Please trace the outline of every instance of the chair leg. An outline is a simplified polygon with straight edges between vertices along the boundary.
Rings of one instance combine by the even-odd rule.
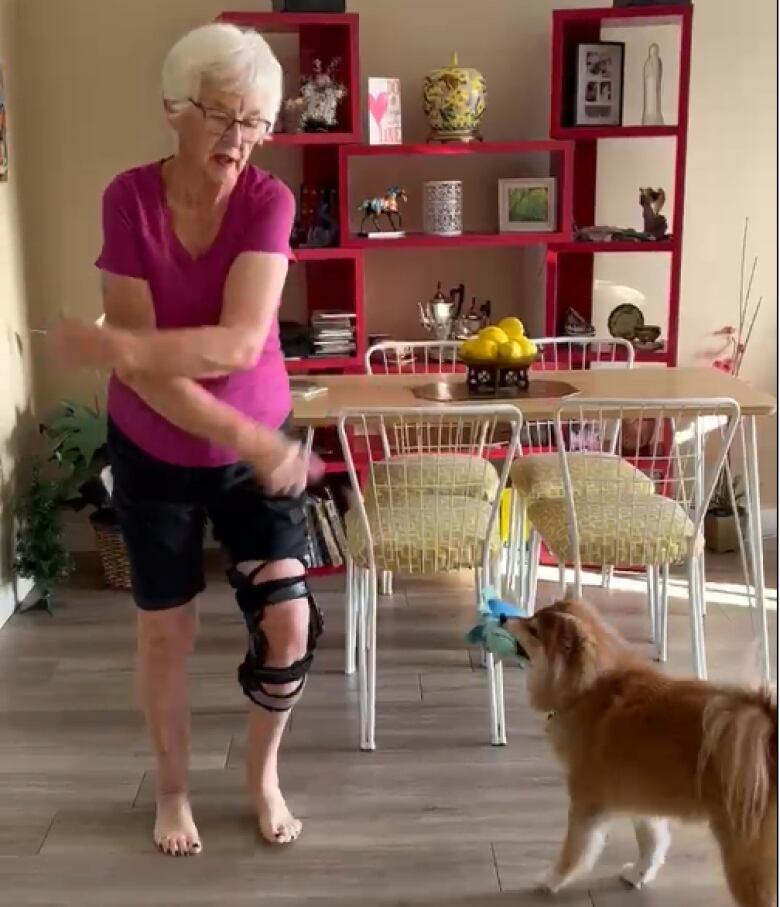
[[[359,667],[360,675],[360,749],[364,751],[373,751],[376,747],[375,739],[376,685],[376,629],[377,607],[377,577],[375,571],[364,571],[362,580],[363,592],[361,598],[362,608],[360,634]]]
[[[529,616],[534,613],[537,588],[537,580],[541,543],[541,537],[534,529],[531,534],[529,557],[528,576],[528,586],[525,601],[526,610]]]
[[[393,575],[392,571],[384,570],[380,572],[380,585],[379,594],[383,596],[391,596],[393,593]]]
[[[517,529],[515,537],[517,552],[517,566],[512,578],[515,583],[516,599],[522,603],[527,597],[528,563],[528,549],[525,538],[527,530],[527,520],[525,500],[515,495],[517,515]]]
[[[658,642],[657,626],[658,602],[657,573],[657,568],[652,565],[646,565],[647,599],[650,630],[650,641],[655,644]]]
[[[344,674],[349,675],[354,674],[356,670],[358,625],[359,613],[360,608],[357,576],[358,572],[350,558],[346,566],[346,592],[345,615],[345,655]]]
[[[496,746],[505,745],[507,741],[506,734],[505,712],[503,678],[503,665],[490,651],[487,655],[487,667],[489,702],[489,708],[491,732],[491,744]]]
[[[660,663],[666,663],[668,655],[668,596],[669,574],[669,564],[664,564],[662,568],[660,589],[657,602],[658,608],[657,628],[658,642],[658,653],[657,658]]]
[[[704,634],[703,619],[701,611],[701,603],[699,599],[700,589],[698,574],[698,558],[694,556],[687,561],[687,568],[689,591],[693,667],[697,678],[707,680],[706,656],[704,642]]]

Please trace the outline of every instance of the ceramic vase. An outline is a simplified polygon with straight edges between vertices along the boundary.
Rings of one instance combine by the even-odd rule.
[[[449,142],[482,140],[479,129],[486,107],[487,90],[485,79],[477,69],[459,66],[457,53],[453,53],[450,66],[434,70],[426,76],[423,86],[424,111],[430,126],[429,141]]]

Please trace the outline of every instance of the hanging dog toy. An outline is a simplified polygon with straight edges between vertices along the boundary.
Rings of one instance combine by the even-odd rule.
[[[479,622],[466,634],[465,641],[470,645],[480,646],[501,660],[511,660],[523,667],[527,665],[528,659],[519,647],[516,638],[503,627],[508,618],[520,618],[528,616],[524,610],[516,606],[498,599],[494,590],[489,586],[483,591],[482,602],[478,609]]]

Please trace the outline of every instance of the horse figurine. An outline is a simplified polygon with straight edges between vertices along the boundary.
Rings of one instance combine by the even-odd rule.
[[[370,219],[376,231],[381,233],[382,229],[379,222],[379,216],[384,214],[390,224],[390,230],[399,231],[403,225],[398,203],[399,199],[403,202],[407,201],[406,189],[396,186],[390,186],[383,197],[376,197],[364,200],[358,208],[363,214],[360,230],[363,234],[366,221]]]

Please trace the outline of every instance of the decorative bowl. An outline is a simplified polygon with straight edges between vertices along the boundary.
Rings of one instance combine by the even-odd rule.
[[[498,359],[478,360],[459,356],[460,361],[467,365],[467,385],[470,393],[477,395],[491,396],[512,396],[529,387],[528,368],[542,356],[539,351],[536,354],[511,361]]]

